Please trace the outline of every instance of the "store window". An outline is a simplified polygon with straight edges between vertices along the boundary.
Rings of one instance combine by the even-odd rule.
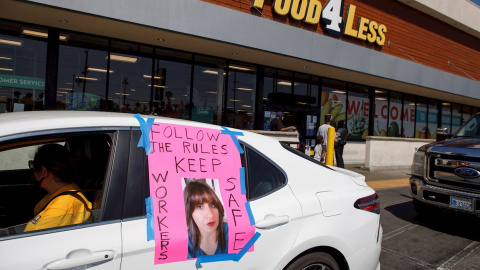
[[[228,68],[229,69],[228,76],[228,87],[226,107],[226,125],[232,127],[240,129],[251,130],[254,128],[255,99],[255,93],[256,87],[255,83],[256,79],[256,72],[255,66],[243,64],[242,63],[230,62]]]
[[[94,111],[105,110],[106,102],[106,94],[108,45],[108,41],[104,39],[85,36],[73,33],[68,33],[69,39],[60,41],[58,70],[57,91],[57,109],[64,110]]]
[[[107,108],[108,111],[130,113],[135,113],[150,114],[150,108],[151,88],[162,87],[162,85],[157,85],[158,81],[156,77],[162,77],[161,74],[153,74],[154,78],[154,83],[152,87],[152,62],[153,48],[130,43],[112,41],[111,46],[109,80],[108,99],[112,106]]]
[[[480,108],[476,107],[472,107],[472,111],[470,112],[472,112],[472,116],[477,113],[480,112]],[[468,119],[465,119],[466,122]]]
[[[452,130],[452,125],[451,127],[452,120],[451,107],[451,103],[449,102],[444,102],[446,101],[442,102],[442,114],[441,127],[444,128],[448,128],[449,134]]]
[[[316,142],[316,133],[318,118],[318,106],[319,102],[318,98],[319,94],[319,78],[311,75],[297,73],[295,74],[294,93],[292,100],[295,116],[294,121],[294,125],[296,125],[300,134],[300,139],[304,140],[306,147],[310,146],[313,152]],[[302,107],[307,107],[309,108],[302,109]]]
[[[396,125],[396,122],[394,125],[390,118],[389,120],[390,114],[388,99],[388,90],[375,89],[375,104],[374,129],[374,136],[381,136],[385,137],[388,136],[392,136],[395,134],[390,132],[389,123],[392,123],[392,127]]]
[[[462,106],[463,105],[454,103],[452,106],[452,133],[454,133],[458,131],[462,124]]]
[[[318,78],[305,74],[296,73],[295,76],[294,90],[294,95],[291,102],[299,106],[317,106],[318,102],[318,88],[319,90],[318,82],[319,82]]]
[[[416,106],[415,96],[407,94],[405,94],[404,97],[403,115],[402,120],[403,125],[402,132],[402,137],[410,138],[414,138],[415,136],[415,104]]]
[[[43,110],[45,103],[44,97],[45,93],[46,57],[47,47],[46,38],[32,38],[23,32],[26,28],[17,24],[9,23],[2,23],[0,30],[3,34],[0,35],[0,113],[22,111]],[[40,29],[34,29],[43,33],[47,36],[47,31]]]
[[[315,76],[312,76],[311,81],[310,93],[310,97],[316,100],[315,103],[311,104],[311,105],[316,107],[319,106],[320,102],[321,102],[319,97],[320,91],[320,78]]]
[[[472,107],[467,105],[463,105],[462,108],[462,112],[461,117],[462,115],[461,121],[461,125],[463,125],[472,115]]]
[[[279,93],[286,93],[291,94],[292,92],[292,79],[293,73],[289,71],[283,70],[278,70],[277,75],[277,87],[276,92]]]
[[[202,56],[195,56],[195,60],[193,84],[192,115],[192,120],[200,122],[217,124],[221,124],[223,97],[223,92],[225,80],[225,68],[226,64],[224,60]],[[230,101],[235,102],[240,102],[231,98]]]
[[[308,101],[310,84],[310,77],[312,76],[305,74],[295,73],[294,80],[294,88],[295,102],[300,105],[310,105],[310,101]]]
[[[428,139],[435,139],[436,137],[436,131],[438,127],[438,104],[437,100],[431,99],[429,99],[428,120],[428,124],[424,136]]]
[[[277,70],[272,68],[265,68],[264,71],[264,76],[263,95],[263,101],[268,103],[269,99],[269,95],[270,96],[275,92],[276,86],[276,74]]]
[[[153,112],[158,115],[169,117],[185,119],[190,119],[190,111],[191,107],[190,102],[191,78],[192,58],[191,54],[161,49],[157,49],[156,56],[153,79]]]
[[[427,99],[422,97],[417,97],[416,118],[416,123],[415,138],[426,138],[427,120],[427,108],[428,102],[427,104]]]
[[[403,137],[403,127],[402,123],[403,115],[403,96],[401,93],[390,91],[389,102],[389,117],[387,135],[390,137]]]
[[[346,98],[347,96],[346,91],[347,87],[345,82],[335,80],[327,79],[322,79],[322,93],[320,118],[319,120],[321,125],[325,123],[325,115],[330,114],[331,116],[331,125],[336,127],[336,123],[340,120],[346,120],[347,111]]]
[[[369,118],[369,110],[370,104],[368,96],[368,87],[354,84],[350,84],[349,88],[348,103],[347,124],[347,128],[349,133],[347,138],[355,140],[365,139],[368,134]]]

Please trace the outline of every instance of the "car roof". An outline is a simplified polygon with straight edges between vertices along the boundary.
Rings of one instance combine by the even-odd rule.
[[[0,137],[32,132],[74,128],[99,127],[140,127],[139,121],[133,114],[110,112],[84,111],[65,111],[58,110],[54,111],[35,111],[6,113],[0,114]],[[203,128],[218,129],[222,128],[221,126],[186,120],[148,115],[139,115],[145,120],[149,118],[155,118],[155,122],[160,122],[181,125],[185,125]],[[257,134],[246,132],[255,137],[268,138]],[[230,130],[239,131],[243,133],[246,131],[229,128]]]

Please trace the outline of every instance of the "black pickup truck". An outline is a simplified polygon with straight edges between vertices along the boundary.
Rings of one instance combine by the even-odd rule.
[[[437,209],[450,209],[469,213],[480,216],[480,113],[477,113],[466,122],[454,135],[448,136],[446,130],[439,129],[437,133],[437,142],[428,144],[419,148],[414,155],[411,171],[410,186],[410,191],[412,196],[415,209],[420,215],[430,215],[438,213]]]

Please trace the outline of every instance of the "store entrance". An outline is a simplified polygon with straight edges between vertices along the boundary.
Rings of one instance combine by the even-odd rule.
[[[282,104],[275,104],[272,103],[268,104],[264,104],[264,108],[263,112],[264,116],[263,127],[264,130],[269,130],[270,121],[276,117],[276,113],[280,111],[284,113],[283,122],[284,126],[295,126],[299,134],[300,148],[304,149],[309,147],[313,150],[316,143],[315,139],[316,137],[316,132],[318,128],[318,123],[319,109],[316,107],[305,107]]]

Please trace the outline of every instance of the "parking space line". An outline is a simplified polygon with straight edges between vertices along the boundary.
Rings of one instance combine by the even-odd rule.
[[[393,250],[383,247],[381,248],[382,252],[389,253],[393,255],[394,256],[401,258],[402,260],[406,260],[411,262],[415,264],[420,266],[425,267],[428,269],[436,269],[435,266],[432,265],[426,262],[424,262],[414,258],[410,255],[405,255]]]
[[[408,177],[403,179],[381,180],[377,181],[366,181],[367,185],[374,189],[383,189],[400,187],[409,185],[409,181]]]
[[[383,241],[387,240],[401,234],[414,228],[420,225],[418,224],[409,224],[397,229],[383,235]]]
[[[467,257],[473,252],[480,247],[480,242],[476,241],[474,241],[462,250],[449,259],[447,261],[437,268],[437,270],[448,270],[453,269],[453,268],[457,263],[461,261]]]

